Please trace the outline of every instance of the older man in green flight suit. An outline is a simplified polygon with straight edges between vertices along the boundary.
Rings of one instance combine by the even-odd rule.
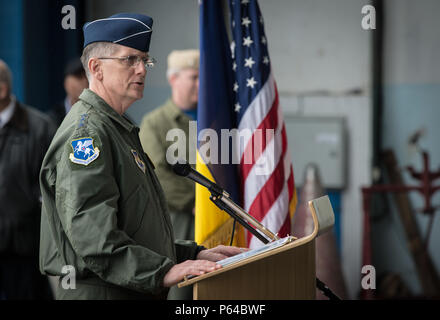
[[[198,92],[199,58],[199,51],[194,49],[187,50],[174,50],[168,56],[168,65],[167,76],[171,89],[171,96],[164,104],[148,114],[144,117],[140,127],[140,138],[143,148],[150,156],[156,168],[156,173],[164,190],[166,200],[170,210],[170,215],[176,239],[183,239],[194,240],[194,219],[195,187],[194,182],[176,175],[173,171],[168,158],[175,156],[170,150],[172,145],[180,144],[180,149],[185,151],[185,160],[189,163],[195,161],[196,131]],[[175,288],[170,289],[169,299],[176,300],[188,299],[192,297],[191,286],[179,289]],[[185,138],[179,137],[180,141],[167,139],[167,135],[176,129],[181,130]],[[194,132],[189,131],[190,121],[194,121]]]
[[[122,115],[132,103],[143,96],[146,68],[154,63],[148,54],[153,20],[146,15],[124,13],[84,24],[84,48],[82,58],[89,82],[89,89],[84,90],[75,106],[63,121],[54,138],[44,159],[40,175],[42,202],[40,253],[40,269],[42,273],[61,277],[56,295],[57,299],[164,299],[169,288],[183,279],[185,275],[197,275],[212,271],[220,267],[215,261],[239,253],[239,248],[223,246],[208,250],[191,241],[175,241],[165,198],[151,162],[143,151],[138,135],[139,129]],[[70,282],[63,281],[68,275]]]

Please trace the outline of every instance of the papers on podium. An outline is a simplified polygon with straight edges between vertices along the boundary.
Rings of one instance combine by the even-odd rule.
[[[243,260],[260,254],[274,249],[282,246],[295,240],[295,238],[291,236],[287,236],[289,237],[282,238],[278,240],[268,243],[261,247],[247,251],[244,252],[228,258],[216,262],[224,267]]]
[[[258,255],[280,247],[297,239],[292,236],[288,236],[278,240],[268,243],[261,247],[247,251],[225,259],[216,262],[223,267],[227,266]],[[185,276],[185,280],[189,280],[198,276],[194,275],[189,275]]]

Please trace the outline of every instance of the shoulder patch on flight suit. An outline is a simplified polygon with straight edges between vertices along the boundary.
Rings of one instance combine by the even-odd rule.
[[[133,154],[135,161],[138,166],[142,171],[145,175],[146,168],[145,164],[141,159],[137,151],[133,149],[131,149],[131,153]]]
[[[78,128],[85,127],[87,124],[88,118],[88,114],[82,114],[81,117],[80,122],[79,120]]]
[[[73,163],[85,165],[86,166],[98,158],[100,151],[98,148],[93,146],[93,138],[89,137],[85,137],[83,138],[75,139],[71,141],[71,145],[74,152],[70,154],[70,159]]]

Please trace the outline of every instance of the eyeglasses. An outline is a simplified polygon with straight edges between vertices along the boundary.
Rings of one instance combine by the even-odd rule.
[[[117,57],[101,57],[97,59],[116,59],[121,61],[125,65],[130,67],[134,67],[138,66],[141,61],[147,69],[148,68],[154,67],[156,61],[154,58],[148,57],[143,57],[135,55],[131,55],[133,56]]]

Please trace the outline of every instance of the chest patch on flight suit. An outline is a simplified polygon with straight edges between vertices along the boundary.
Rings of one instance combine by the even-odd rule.
[[[142,171],[145,175],[146,168],[145,164],[141,159],[137,151],[133,149],[131,149],[131,153],[133,154],[135,161],[137,165]]]
[[[93,139],[90,137],[85,137],[77,139],[71,141],[71,145],[74,152],[70,154],[70,159],[73,163],[85,165],[86,166],[98,158],[100,151],[98,148],[93,146]]]

